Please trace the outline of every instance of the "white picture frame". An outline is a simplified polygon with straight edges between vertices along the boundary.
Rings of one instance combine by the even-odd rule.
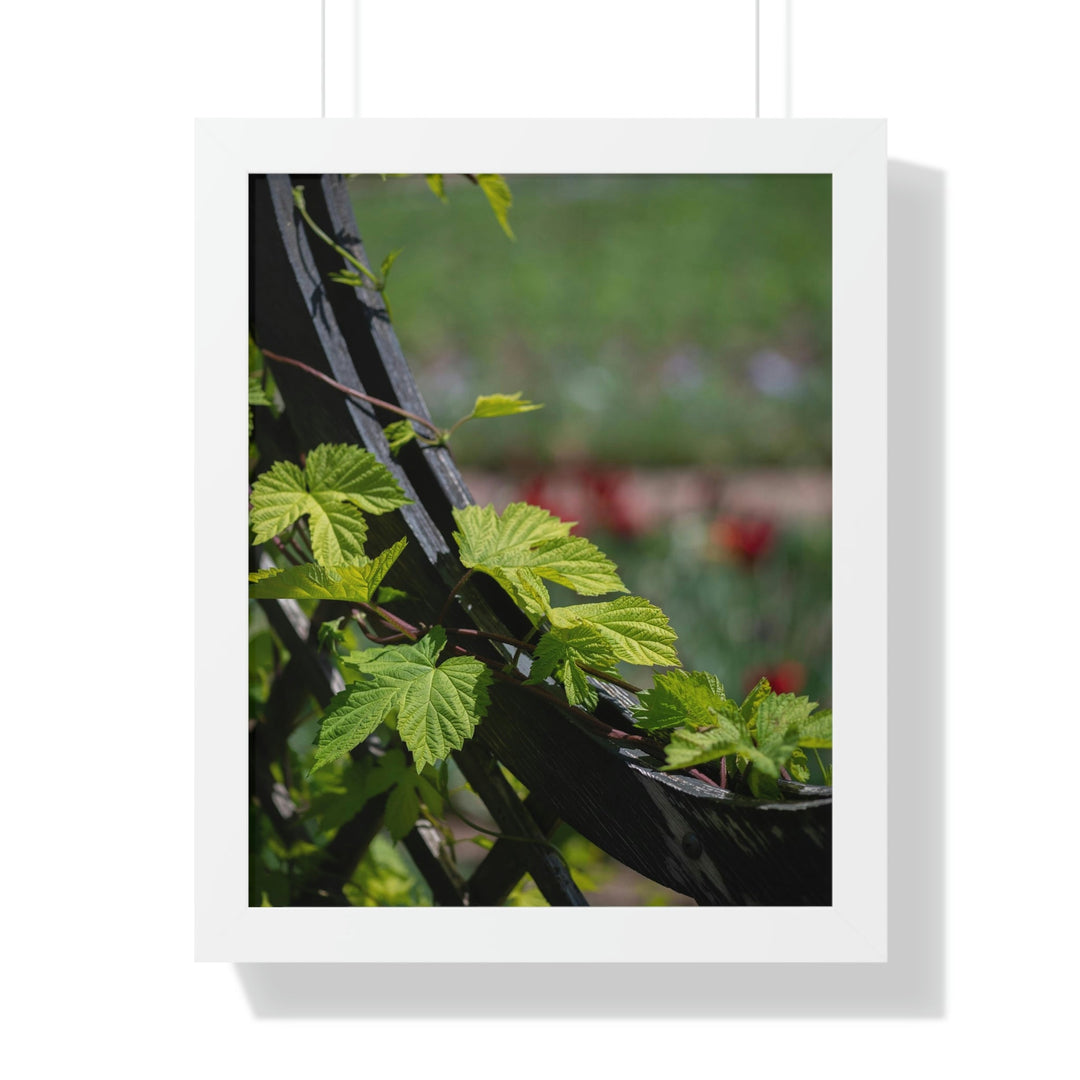
[[[887,960],[887,596],[886,131],[884,121],[604,120],[427,120],[213,121],[197,123],[196,334],[197,447],[196,456],[196,956],[199,960],[244,962],[513,963],[692,961],[704,963],[879,963]],[[246,537],[244,410],[241,372],[233,364],[247,332],[248,178],[250,173],[345,172],[651,173],[829,173],[833,184],[833,565],[835,758],[842,781],[834,807],[834,900],[829,908],[787,908],[401,909],[251,908],[247,906],[247,726],[236,719],[246,716],[246,551],[232,539]],[[693,956],[673,957],[637,944],[662,939],[695,941]]]

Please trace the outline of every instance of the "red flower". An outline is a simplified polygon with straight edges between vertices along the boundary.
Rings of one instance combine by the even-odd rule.
[[[586,465],[579,472],[581,483],[591,501],[591,509],[595,513],[598,526],[623,538],[632,538],[643,533],[643,523],[635,509],[632,496],[627,492],[627,474],[623,471]]]
[[[786,660],[764,671],[759,668],[748,669],[743,678],[745,692],[749,692],[757,683],[762,676],[767,678],[773,691],[778,694],[797,693],[805,687],[806,671],[802,663],[792,660]]]
[[[773,547],[776,531],[772,522],[764,519],[741,518],[722,516],[714,521],[710,531],[713,543],[722,551],[744,565],[751,566],[755,564]]]

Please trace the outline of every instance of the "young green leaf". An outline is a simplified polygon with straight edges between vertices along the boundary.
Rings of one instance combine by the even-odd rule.
[[[393,264],[404,249],[394,249],[383,260],[380,267],[380,275],[384,288]]]
[[[267,396],[259,378],[254,376],[249,376],[249,406],[272,406],[274,402]]]
[[[832,748],[832,717],[831,710],[819,710],[810,715],[805,721],[800,724],[798,735],[799,746],[813,749]]]
[[[426,174],[425,178],[430,189],[443,203],[447,203],[448,199],[445,193],[444,180],[443,174]]]
[[[816,706],[808,698],[787,694],[781,695],[771,694],[761,702],[757,711],[755,735],[758,748],[764,760],[755,759],[755,765],[772,778],[778,777],[780,768],[785,768],[799,742],[800,729]]]
[[[363,563],[329,567],[310,563],[259,571],[249,575],[249,596],[254,599],[334,599],[355,602],[369,602],[380,583],[405,546],[406,540],[402,539],[373,559],[365,559]]]
[[[471,414],[472,418],[489,418],[510,415],[537,410],[544,407],[542,403],[534,403],[528,400],[521,400],[521,392],[517,392],[511,395],[503,394],[495,394],[478,396],[473,410]]]
[[[351,653],[344,661],[361,672],[362,679],[346,688],[329,703],[320,728],[312,771],[348,752],[384,722],[395,722],[403,741],[413,754],[416,772],[462,746],[486,712],[491,674],[479,660],[468,656],[451,657],[439,665],[436,661],[445,644],[445,630],[436,626],[419,642]]]
[[[540,639],[535,650],[529,677],[526,682],[530,684],[540,683],[553,674],[565,685],[568,703],[591,710],[596,707],[598,700],[597,692],[589,683],[578,665],[583,664],[602,671],[613,671],[618,660],[596,628],[585,625],[578,625],[567,628],[556,628],[544,634]]]
[[[396,456],[400,449],[416,438],[416,432],[409,420],[406,419],[390,423],[383,429],[383,433],[387,440],[391,453]]]
[[[688,768],[715,760],[730,754],[741,754],[746,757],[752,757],[757,754],[733,703],[728,701],[729,708],[725,709],[725,715],[717,717],[714,726],[700,731],[689,728],[679,728],[674,731],[665,752],[666,762],[663,771],[681,768]]]
[[[318,627],[317,635],[319,647],[333,654],[337,652],[337,646],[346,643],[346,635],[342,626],[345,618],[339,618],[320,623]]]
[[[410,503],[393,476],[370,452],[345,444],[323,444],[310,451],[304,471],[291,462],[279,461],[257,479],[251,493],[251,524],[255,533],[253,544],[264,543],[305,515],[309,516],[313,553],[318,563],[333,566],[362,563],[364,559],[363,545],[367,532],[366,523],[359,511],[381,514]]]
[[[677,666],[680,661],[672,645],[677,637],[662,610],[641,597],[627,596],[604,602],[569,606],[551,609],[549,617],[553,627],[587,626],[595,629],[617,659],[631,664]]]
[[[638,725],[647,730],[656,731],[685,725],[705,727],[715,724],[722,710],[728,715],[724,702],[728,701],[721,685],[714,675],[702,672],[671,671],[655,676],[653,688],[639,695],[639,703],[633,710]]]
[[[805,753],[800,749],[796,749],[793,753],[791,759],[786,767],[793,780],[803,783],[809,782],[810,776],[810,771]]]
[[[766,677],[762,677],[746,697],[741,706],[742,714],[749,728],[753,730],[756,720],[757,711],[760,705],[771,693],[771,685]]]
[[[454,533],[463,565],[486,573],[495,578],[531,616],[538,617],[550,609],[550,600],[539,578],[554,581],[585,595],[628,590],[617,575],[615,565],[589,541],[568,535],[573,523],[562,522],[542,508],[523,503],[511,503],[500,516],[491,505],[484,508],[473,506],[454,510],[453,515],[460,531]]]
[[[487,198],[498,221],[503,230],[511,240],[516,239],[508,223],[507,214],[512,205],[512,198],[509,186],[500,174],[475,174],[475,179]]]

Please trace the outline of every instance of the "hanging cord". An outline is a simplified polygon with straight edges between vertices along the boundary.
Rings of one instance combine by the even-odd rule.
[[[760,119],[760,0],[755,0],[755,119]]]

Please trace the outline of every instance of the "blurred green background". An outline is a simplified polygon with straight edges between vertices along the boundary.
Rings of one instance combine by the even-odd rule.
[[[468,411],[477,393],[519,389],[548,409],[530,423],[464,428],[454,450],[462,463],[500,465],[508,460],[551,462],[585,456],[604,463],[828,466],[830,459],[831,177],[827,176],[513,176],[510,221],[518,242],[507,240],[480,191],[462,177],[446,177],[448,204],[439,203],[421,177],[352,179],[354,206],[369,259],[377,265],[390,250],[403,249],[389,286],[397,334],[438,419]]]

